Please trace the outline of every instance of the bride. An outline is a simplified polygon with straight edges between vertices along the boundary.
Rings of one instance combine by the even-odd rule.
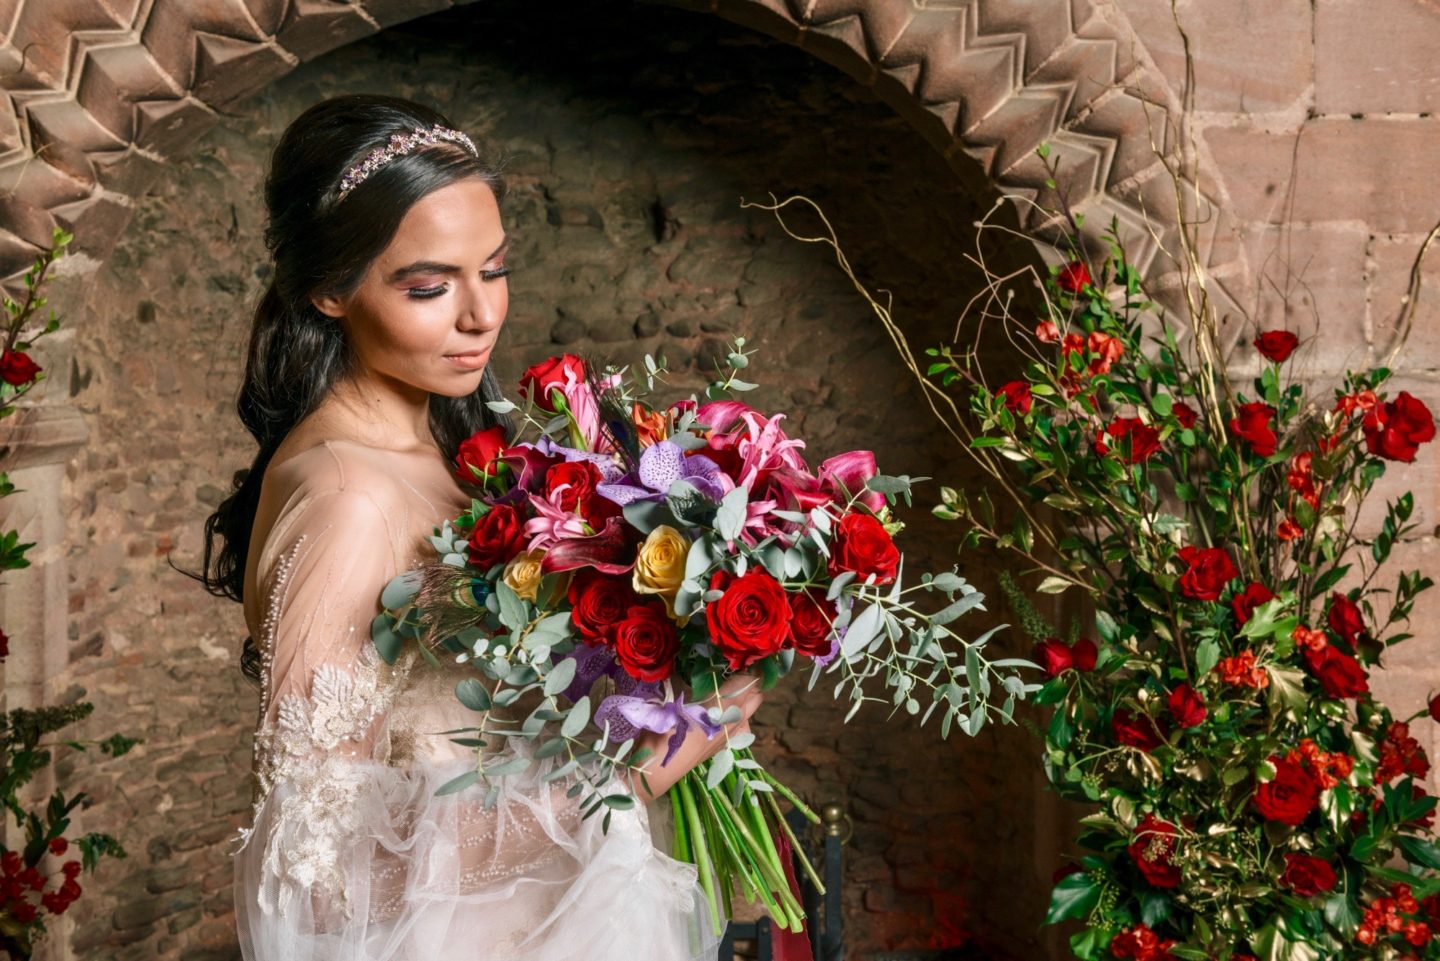
[[[499,170],[440,114],[412,102],[378,96],[344,96],[316,104],[291,123],[275,150],[265,192],[273,277],[256,310],[238,411],[260,446],[252,466],[206,524],[206,587],[241,602],[250,633],[243,662],[262,691],[254,746],[254,820],[236,839],[234,892],[239,940],[246,961],[567,961],[715,959],[718,947],[693,866],[669,857],[660,794],[724,743],[694,728],[670,764],[645,763],[645,777],[625,784],[643,803],[615,814],[607,833],[566,795],[575,775],[544,781],[559,759],[536,759],[526,775],[502,778],[498,803],[485,808],[485,781],[457,794],[436,796],[436,788],[476,764],[474,750],[451,742],[454,731],[478,723],[452,692],[459,678],[481,676],[459,664],[436,670],[410,649],[391,666],[377,656],[369,634],[382,588],[398,573],[421,564],[432,528],[470,505],[450,467],[459,444],[476,430],[508,421],[485,406],[502,397],[490,363],[508,310],[507,239],[499,206],[506,192]],[[744,733],[761,696],[737,676],[719,694],[742,709],[731,735]],[[665,735],[649,734],[639,747],[658,748]],[[529,751],[518,741],[498,750]]]

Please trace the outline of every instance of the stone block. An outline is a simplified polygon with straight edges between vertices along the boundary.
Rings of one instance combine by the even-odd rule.
[[[1311,7],[1308,0],[1180,0],[1177,19],[1190,38],[1195,68],[1196,105],[1199,110],[1242,113],[1277,112],[1303,103],[1311,83],[1315,57],[1311,34]],[[1185,73],[1184,49],[1169,0],[1120,0],[1118,5],[1177,94]]]
[[[294,0],[285,22],[276,37],[283,48],[302,60],[310,60],[338,47],[375,32],[375,26],[358,7],[336,3],[331,0]]]
[[[1435,69],[1437,53],[1440,48],[1440,11],[1433,5],[1412,0],[1317,0],[1315,7],[1315,110],[1321,114],[1440,113],[1440,73]]]
[[[1209,128],[1204,134],[1229,190],[1232,207],[1254,221],[1306,224],[1333,221],[1362,221],[1378,232],[1417,233],[1429,230],[1440,210],[1440,180],[1433,176],[1432,158],[1440,149],[1440,118],[1394,119],[1349,119],[1323,118],[1306,123],[1299,135],[1267,132],[1251,126]]]

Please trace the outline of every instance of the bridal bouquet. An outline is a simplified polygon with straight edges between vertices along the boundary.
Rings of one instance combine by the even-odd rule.
[[[611,784],[616,769],[645,761],[635,742],[642,731],[669,734],[665,764],[692,728],[719,737],[740,709],[701,706],[731,673],[746,672],[767,689],[792,670],[807,667],[812,688],[824,674],[851,705],[846,721],[868,700],[926,721],[938,711],[943,735],[957,726],[973,736],[996,711],[1008,721],[1016,701],[1037,688],[1013,673],[1026,660],[987,660],[982,651],[993,630],[968,643],[950,627],[963,613],[982,608],[983,596],[952,570],[902,586],[902,558],[891,536],[902,527],[890,510],[897,497],[909,502],[912,478],[880,475],[869,451],[844,452],[812,468],[803,457],[804,441],[785,434],[782,414],[767,415],[729,396],[754,387],[735,376],[749,362],[738,337],[722,380],[710,384],[704,401],[693,397],[656,407],[645,400],[662,368],[647,356],[643,390],[620,369],[598,373],[574,354],[554,357],[525,371],[519,388],[525,405],[491,403],[499,414],[519,411],[535,440],[512,444],[501,427],[478,432],[459,449],[457,476],[477,492],[470,508],[434,533],[438,562],[396,578],[386,589],[372,633],[382,655],[391,662],[411,637],[429,658],[449,655],[483,675],[460,681],[455,693],[481,720],[454,740],[477,749],[477,766],[440,789],[445,793],[489,783],[488,804],[499,794],[496,779],[528,769],[528,757],[489,758],[483,749],[513,737],[535,741],[534,757],[565,757],[548,778],[575,776],[584,816],[633,807],[634,797]],[[696,864],[718,931],[736,885],[789,930],[801,930],[804,916],[787,880],[781,852],[794,843],[776,795],[816,817],[753,757],[753,735],[744,733],[686,776],[667,793],[675,816],[675,855]],[[504,722],[490,712],[528,694],[537,701],[522,722]],[[920,594],[934,598],[936,610],[923,611]]]

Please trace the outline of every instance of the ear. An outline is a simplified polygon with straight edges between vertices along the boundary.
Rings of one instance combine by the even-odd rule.
[[[333,318],[343,318],[346,312],[341,297],[331,294],[320,296],[312,295],[310,299],[313,305],[322,313]]]

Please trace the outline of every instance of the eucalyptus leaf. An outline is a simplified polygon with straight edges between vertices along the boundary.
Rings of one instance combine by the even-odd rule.
[[[561,734],[567,737],[577,737],[588,723],[590,718],[590,700],[589,695],[584,695],[574,703],[561,727]]]

